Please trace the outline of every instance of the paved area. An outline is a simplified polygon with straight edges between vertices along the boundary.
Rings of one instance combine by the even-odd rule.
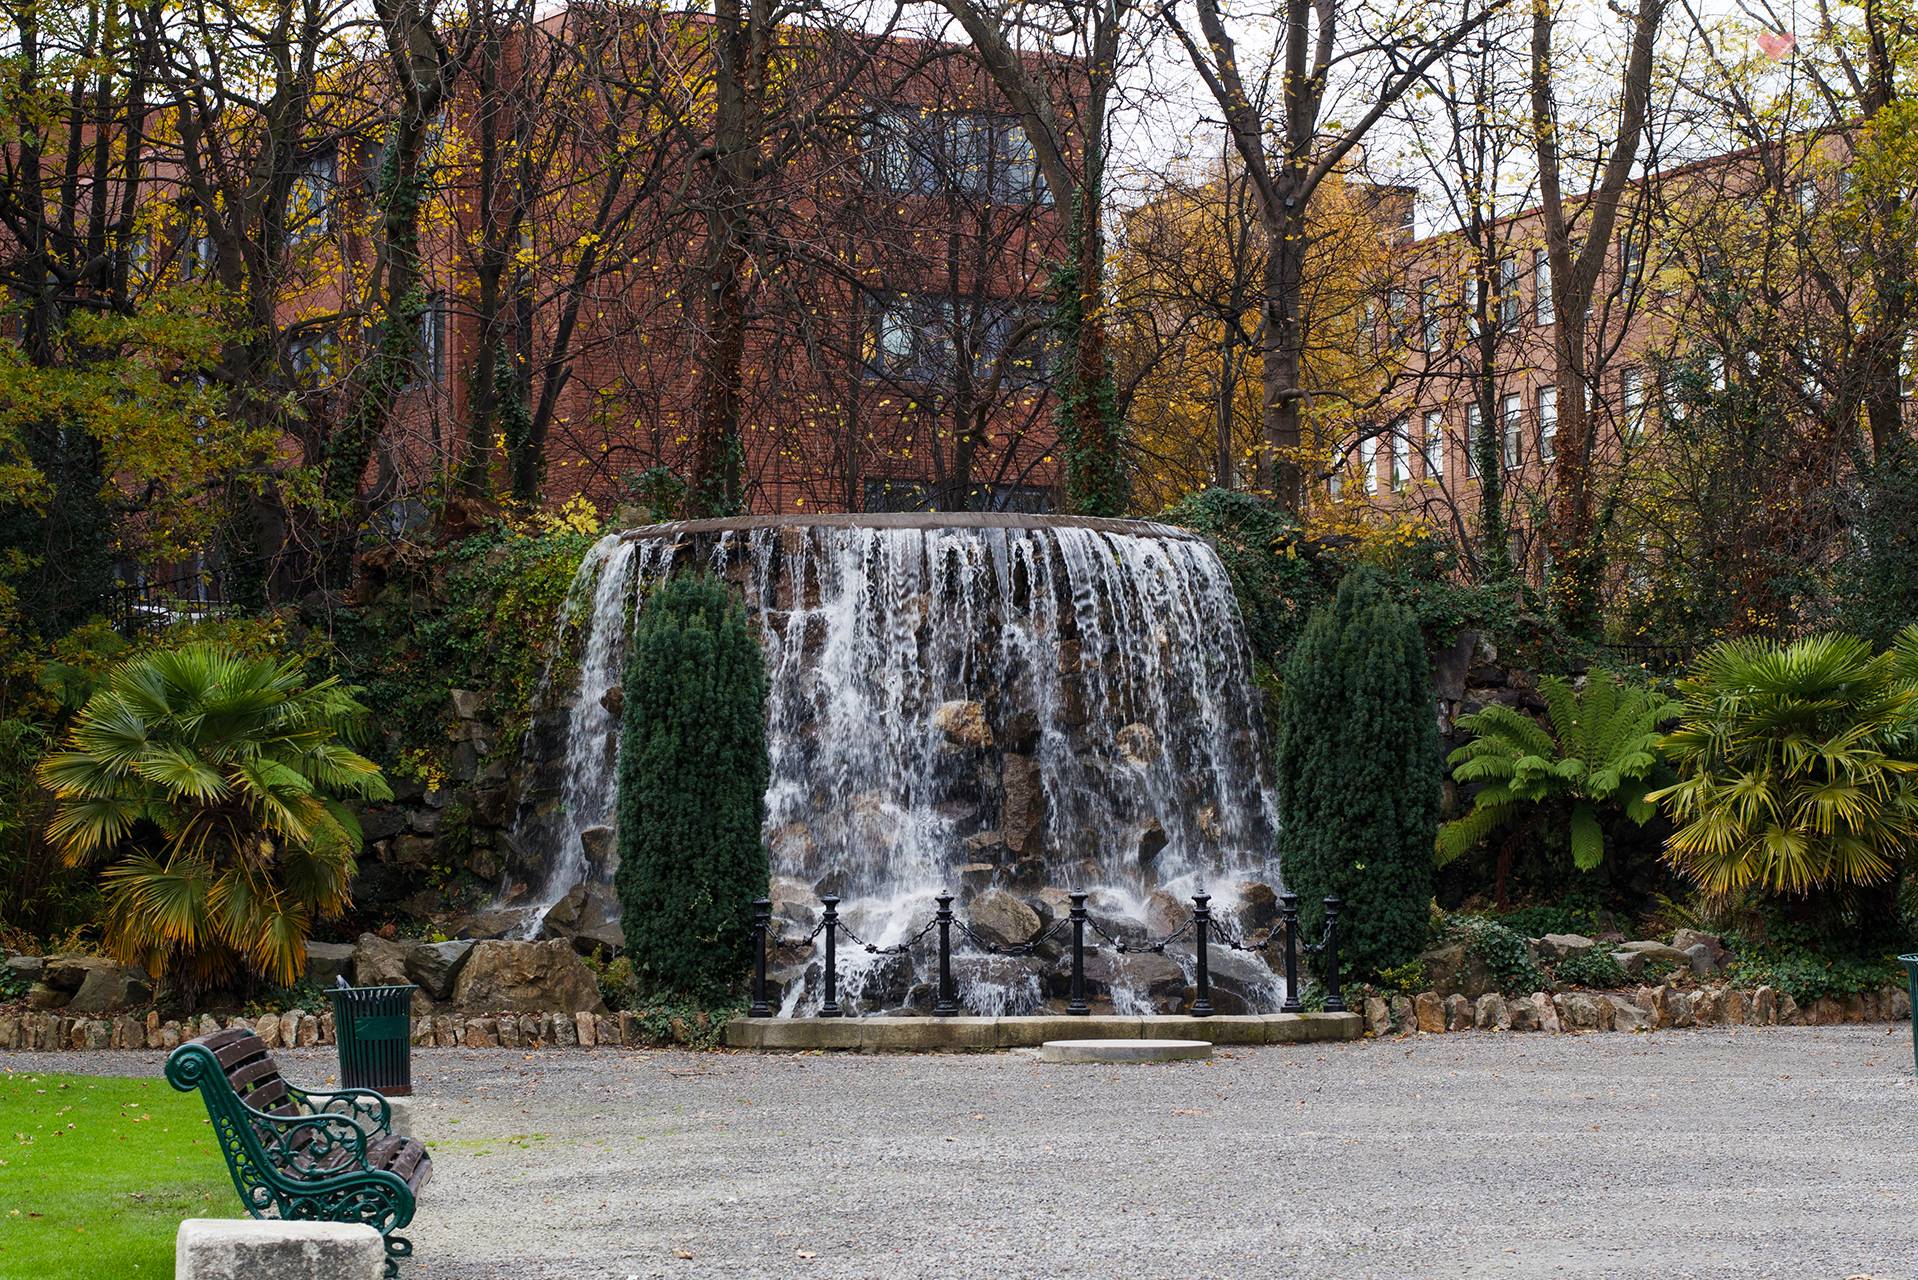
[[[1468,1034],[1349,1044],[1222,1049],[1211,1061],[1124,1067],[1045,1065],[1033,1054],[885,1057],[596,1052],[429,1051],[416,1057],[419,1126],[435,1152],[436,1173],[414,1230],[419,1280],[543,1277],[1121,1278],[1778,1277],[1918,1277],[1918,1100],[1907,1025],[1723,1030],[1569,1036]],[[5,1067],[131,1073],[157,1070],[159,1054],[0,1055]],[[325,1077],[329,1052],[288,1054],[308,1076]]]

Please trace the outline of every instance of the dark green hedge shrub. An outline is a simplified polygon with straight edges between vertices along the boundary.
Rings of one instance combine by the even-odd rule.
[[[769,888],[769,859],[761,838],[769,770],[766,737],[767,682],[761,650],[741,604],[720,580],[703,576],[672,579],[644,604],[635,627],[625,672],[618,777],[619,864],[615,879],[629,955],[639,989],[697,1001],[721,1001],[738,989],[750,962],[750,903]]]
[[[1346,577],[1332,603],[1314,613],[1286,667],[1275,754],[1282,873],[1289,888],[1300,895],[1304,935],[1315,940],[1323,929],[1322,897],[1335,894],[1343,900],[1341,959],[1348,975],[1363,979],[1415,959],[1427,941],[1442,767],[1424,643],[1409,610],[1389,597],[1375,571],[1362,567]]]

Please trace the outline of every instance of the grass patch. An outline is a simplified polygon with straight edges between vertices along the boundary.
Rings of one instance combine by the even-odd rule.
[[[100,1277],[164,1278],[173,1276],[174,1244],[179,1222],[186,1217],[237,1217],[242,1215],[198,1094],[178,1094],[163,1080],[36,1074],[0,1070],[0,1280],[95,1280]]]

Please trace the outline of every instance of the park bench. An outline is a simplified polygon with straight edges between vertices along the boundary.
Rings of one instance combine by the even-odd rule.
[[[198,1089],[209,1112],[215,1135],[246,1210],[256,1218],[367,1223],[379,1230],[385,1242],[388,1276],[397,1276],[397,1260],[411,1255],[411,1241],[394,1233],[412,1222],[418,1193],[432,1174],[429,1153],[416,1138],[392,1133],[389,1103],[380,1093],[359,1089],[303,1090],[285,1080],[261,1038],[251,1032],[233,1028],[185,1042],[170,1054],[164,1071],[170,1084],[185,1093]]]

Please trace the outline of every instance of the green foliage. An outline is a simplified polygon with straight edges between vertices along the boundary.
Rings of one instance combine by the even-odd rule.
[[[115,669],[77,717],[60,750],[42,760],[37,773],[58,801],[47,835],[73,865],[109,864],[102,877],[107,903],[105,943],[123,962],[144,964],[156,977],[172,971],[192,987],[249,973],[285,986],[305,969],[304,944],[314,920],[337,917],[343,910],[361,839],[358,823],[340,800],[391,798],[377,767],[346,745],[365,711],[335,679],[306,684],[297,662],[249,658],[202,643],[143,654]]]
[[[1552,968],[1553,979],[1560,987],[1575,986],[1596,989],[1616,989],[1629,985],[1632,979],[1601,945],[1558,961]]]
[[[309,978],[303,977],[290,985],[271,988],[245,1004],[242,1011],[246,1016],[255,1017],[297,1009],[316,1014],[331,1010],[331,1001],[325,990]]]
[[[1426,989],[1425,967],[1422,961],[1414,960],[1401,965],[1392,966],[1378,971],[1379,986],[1389,991],[1407,994],[1415,994]]]
[[[596,521],[583,519],[526,527],[497,524],[412,564],[397,566],[373,604],[336,620],[335,637],[342,676],[360,686],[377,722],[393,735],[382,754],[385,765],[436,778],[444,774],[452,689],[465,687],[485,692],[487,713],[497,731],[495,752],[516,752],[549,658],[555,619],[580,563],[598,535]]]
[[[1666,843],[1668,860],[1710,895],[1726,895],[1750,886],[1773,892],[1803,893],[1816,887],[1875,883],[1892,876],[1918,832],[1918,768],[1903,751],[1918,690],[1917,626],[1901,636],[1897,651],[1874,655],[1866,641],[1845,635],[1820,635],[1782,645],[1753,639],[1727,641],[1706,652],[1679,686],[1683,701],[1680,725],[1662,741],[1680,780],[1650,797],[1664,806],[1677,828]]]
[[[1125,466],[1125,419],[1118,409],[1116,388],[1103,344],[1098,345],[1096,366],[1082,369],[1082,337],[1088,325],[1100,322],[1086,313],[1087,296],[1097,297],[1101,282],[1083,280],[1079,261],[1088,231],[1088,216],[1085,191],[1075,194],[1064,259],[1051,271],[1052,327],[1058,340],[1061,368],[1054,385],[1060,451],[1065,461],[1064,509],[1078,515],[1112,517],[1125,515],[1130,495],[1130,479]]]
[[[1491,918],[1529,939],[1551,934],[1591,935],[1602,930],[1599,914],[1590,907],[1559,905],[1533,905],[1496,913]]]
[[[1483,963],[1502,993],[1524,995],[1544,989],[1547,985],[1546,976],[1532,960],[1526,936],[1488,917],[1473,915],[1458,915],[1450,918],[1448,933],[1466,944],[1468,951]]]
[[[767,892],[770,862],[761,838],[769,764],[766,741],[767,682],[761,650],[741,604],[721,581],[706,576],[673,578],[647,601],[634,628],[625,675],[618,777],[618,832],[620,859],[615,881],[634,971],[641,987],[696,1001],[719,1001],[736,992],[750,961],[749,903]]]
[[[1580,692],[1562,677],[1544,677],[1539,688],[1548,708],[1550,731],[1522,712],[1496,703],[1460,719],[1459,726],[1476,736],[1449,756],[1455,782],[1479,785],[1470,812],[1441,826],[1435,846],[1438,865],[1449,863],[1496,831],[1514,823],[1563,822],[1575,866],[1589,872],[1603,861],[1605,850],[1599,808],[1615,806],[1640,826],[1656,813],[1646,798],[1660,765],[1660,726],[1677,715],[1676,704],[1657,691],[1594,673]]]
[[[1842,998],[1890,986],[1903,988],[1908,983],[1905,969],[1894,957],[1862,957],[1843,954],[1831,955],[1796,947],[1783,947],[1740,959],[1731,967],[1730,976],[1738,987],[1770,986],[1802,1005],[1823,997]]]
[[[1838,567],[1838,608],[1845,628],[1880,646],[1891,644],[1900,630],[1918,620],[1918,449],[1902,440],[1882,458],[1861,464],[1858,479],[1859,499],[1852,518],[1858,550],[1842,558]]]
[[[1389,597],[1377,573],[1367,567],[1348,576],[1331,605],[1316,612],[1287,663],[1275,751],[1281,862],[1286,883],[1301,896],[1301,921],[1307,937],[1317,937],[1323,923],[1323,896],[1342,898],[1341,957],[1353,976],[1364,977],[1413,959],[1425,945],[1432,888],[1432,849],[1440,800],[1440,757],[1424,644],[1408,610]]]

